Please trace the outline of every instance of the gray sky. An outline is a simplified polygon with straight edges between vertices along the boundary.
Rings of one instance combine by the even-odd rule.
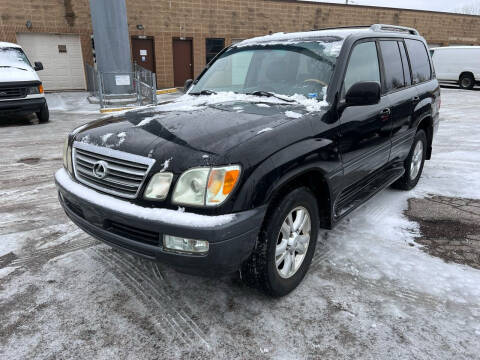
[[[401,0],[350,0],[350,2],[361,5],[384,6],[388,7],[403,8],[427,10],[438,11],[455,12],[456,9],[465,5],[480,4],[480,1],[470,0]],[[328,2],[337,3],[345,3],[345,0],[307,0],[310,1]]]

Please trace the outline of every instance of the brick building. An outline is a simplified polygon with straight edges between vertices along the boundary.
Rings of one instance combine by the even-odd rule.
[[[345,5],[291,0],[146,0],[142,1],[126,0],[128,22],[134,59],[142,61],[140,50],[147,54],[147,59],[156,73],[159,88],[180,85],[182,79],[190,73],[195,77],[203,68],[208,60],[220,48],[240,39],[282,31],[288,32],[327,27],[379,23],[397,24],[417,28],[430,44],[441,45],[480,45],[480,17],[476,16],[424,11],[404,10],[388,8]],[[83,63],[93,63],[89,0],[0,0],[0,40],[21,43],[31,58],[45,62],[46,68],[54,71],[42,74],[42,78],[49,78],[51,89],[85,88]]]

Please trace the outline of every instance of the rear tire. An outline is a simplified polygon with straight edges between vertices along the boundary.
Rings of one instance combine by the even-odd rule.
[[[460,88],[468,90],[472,90],[475,84],[475,80],[473,76],[470,74],[462,74],[459,80],[459,84]]]
[[[242,266],[240,271],[242,280],[249,286],[257,288],[274,297],[284,296],[296,288],[303,279],[307,272],[314,254],[317,240],[319,225],[319,217],[317,200],[310,190],[304,186],[293,190],[282,198],[275,202],[267,214],[252,254]]]
[[[403,176],[392,185],[392,187],[402,190],[410,190],[414,188],[417,184],[422,174],[423,169],[426,156],[427,144],[427,139],[424,130],[419,130],[416,134],[409,154],[405,162],[405,172]]]
[[[45,102],[40,111],[36,113],[37,116],[40,123],[45,123],[49,121],[49,111],[47,103]]]

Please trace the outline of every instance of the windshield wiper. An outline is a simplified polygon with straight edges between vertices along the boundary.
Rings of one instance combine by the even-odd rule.
[[[283,98],[284,97],[280,97],[271,92],[265,91],[259,90],[261,91],[257,91],[246,93],[246,95],[251,95],[263,97],[274,97],[283,101],[291,103],[296,101],[295,100]]]
[[[205,89],[198,92],[192,92],[188,94],[191,95],[215,95],[218,93],[216,92],[211,90]]]
[[[0,68],[14,68],[26,71],[28,71],[27,69],[15,66],[7,65],[0,65]]]

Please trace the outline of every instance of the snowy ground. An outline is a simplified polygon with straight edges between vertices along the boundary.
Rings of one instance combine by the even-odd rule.
[[[333,231],[322,231],[310,272],[297,290],[285,298],[272,300],[230,278],[208,279],[179,274],[162,265],[129,256],[99,243],[70,223],[58,205],[52,175],[61,165],[61,152],[64,136],[73,127],[98,117],[73,100],[51,96],[52,111],[50,123],[39,125],[27,119],[20,121],[9,120],[0,125],[0,311],[0,359],[42,358],[262,358],[288,359],[307,358],[480,359],[480,270],[470,266],[444,261],[427,248],[426,238],[436,235],[424,225],[436,217],[461,223],[480,224],[480,92],[443,89],[441,128],[435,140],[433,160],[426,164],[423,177],[417,188],[409,193],[387,190],[353,213]],[[459,234],[446,226],[447,242]],[[469,244],[480,239],[478,233],[468,234]]]

